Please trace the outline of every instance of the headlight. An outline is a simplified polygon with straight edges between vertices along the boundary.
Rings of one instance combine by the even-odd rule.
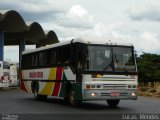
[[[131,93],[132,96],[136,96],[136,93],[132,92],[134,93]]]
[[[93,97],[96,96],[96,93],[91,93],[92,98]]]

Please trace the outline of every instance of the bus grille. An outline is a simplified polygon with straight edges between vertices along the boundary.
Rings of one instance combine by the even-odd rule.
[[[117,85],[109,84],[103,84],[103,89],[126,89],[126,85],[122,84],[115,84]]]
[[[125,92],[123,92],[118,95],[120,96],[127,96],[129,94]],[[111,94],[109,93],[101,93],[101,96],[111,96]]]

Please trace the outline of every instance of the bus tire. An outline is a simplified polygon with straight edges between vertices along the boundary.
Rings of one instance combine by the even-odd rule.
[[[119,104],[120,100],[118,99],[114,100],[107,100],[108,105],[113,108],[114,107],[115,107]]]
[[[69,104],[72,106],[77,106],[79,103],[80,102],[76,100],[75,97],[75,93],[73,89],[70,89],[68,99]]]
[[[68,104],[69,104],[69,96],[70,90],[72,86],[72,85],[68,83],[66,86],[64,96],[63,95],[65,103]]]
[[[39,95],[38,93],[38,100],[42,101],[46,101],[48,96],[46,95]]]
[[[38,94],[39,90],[39,85],[37,81],[34,85],[33,89],[34,97],[35,100],[46,101],[47,99],[47,95],[42,95]]]
[[[38,83],[36,83],[33,88],[34,99],[37,100],[39,100],[39,95],[38,94],[39,90],[39,86]]]

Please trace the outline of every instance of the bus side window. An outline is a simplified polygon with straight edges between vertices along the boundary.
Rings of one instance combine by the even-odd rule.
[[[39,64],[40,66],[44,66],[46,62],[46,59],[45,52],[43,51],[39,53]]]
[[[57,49],[56,52],[56,65],[60,65],[61,63],[61,61],[60,58],[61,60],[60,55],[60,49]]]
[[[34,64],[36,68],[38,65],[38,56],[39,55],[35,54],[35,64]]]
[[[25,68],[29,67],[27,65],[27,60],[26,55],[23,55],[22,57],[22,61],[21,65],[22,69]]]
[[[68,47],[64,47],[63,50],[63,54],[62,58],[63,62],[62,60],[64,66],[68,65],[69,63],[69,59],[70,53],[69,55],[70,51],[70,48]]]
[[[70,57],[69,52],[70,52],[69,47],[64,46],[62,47],[61,48],[57,50],[57,55],[56,53],[57,57],[56,55],[57,58],[57,62],[58,66],[65,66],[69,64],[69,55]]]
[[[75,70],[76,70],[77,62],[76,63],[77,59],[76,61],[77,57],[76,59],[77,55],[76,52],[77,54],[77,47],[76,49],[77,45],[76,44],[72,44],[70,51],[70,55],[71,63],[71,67]]]
[[[29,54],[26,61],[27,61],[27,64],[25,65],[28,65],[27,68],[31,68],[32,66],[32,56],[33,55]]]
[[[35,63],[35,58],[34,54],[32,54],[31,61],[31,67],[34,67]]]
[[[53,48],[50,52],[50,58],[51,62],[50,60],[51,64],[52,65],[56,65],[56,50],[54,49]]]
[[[25,68],[25,64],[26,64],[25,55],[22,56],[21,67],[22,69]],[[1,64],[0,64],[1,65]],[[1,66],[0,67],[1,67]]]
[[[51,65],[51,50],[47,50],[45,53],[46,55],[46,65]]]

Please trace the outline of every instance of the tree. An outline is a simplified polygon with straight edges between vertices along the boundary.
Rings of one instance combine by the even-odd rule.
[[[157,81],[160,81],[160,55],[147,53],[143,53],[143,54],[139,56],[141,57],[137,57],[137,66],[138,70],[139,82],[142,83],[140,82],[144,83],[151,82],[153,83]]]

